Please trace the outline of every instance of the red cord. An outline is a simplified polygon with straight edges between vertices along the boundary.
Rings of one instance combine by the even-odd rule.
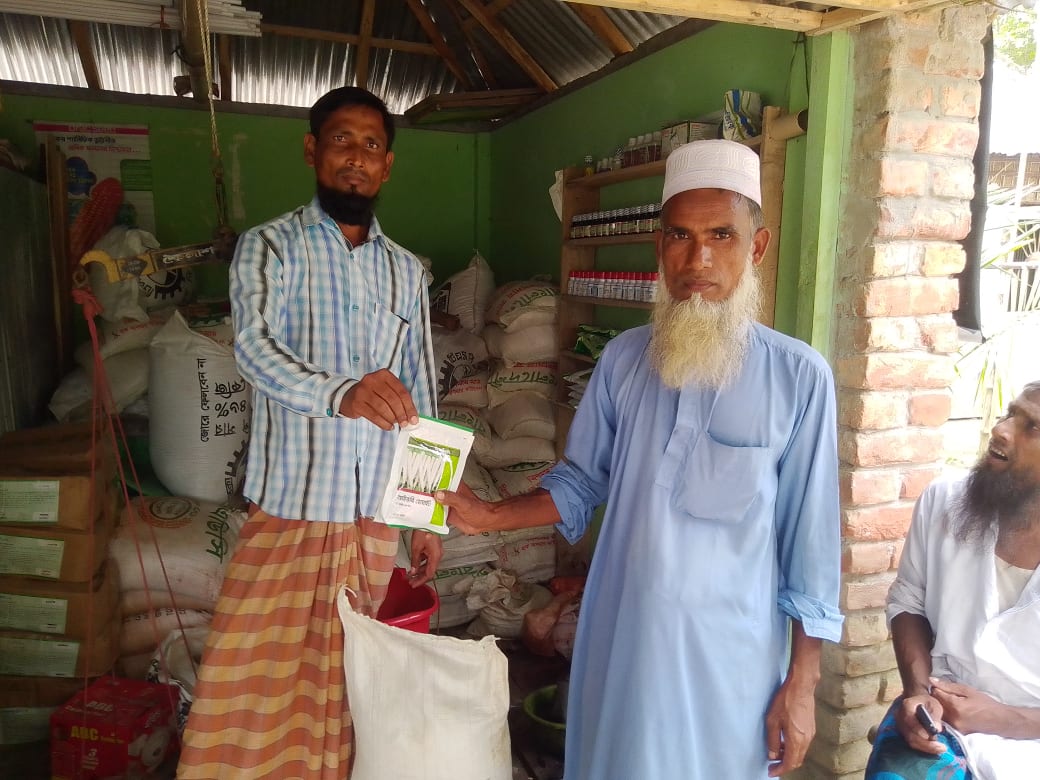
[[[81,306],[89,331],[92,348],[93,382],[91,467],[90,471],[89,508],[91,519],[90,533],[94,534],[94,519],[97,515],[98,503],[95,487],[98,451],[101,436],[106,432],[114,453],[122,494],[144,584],[145,596],[161,668],[169,682],[172,678],[162,644],[137,530],[138,511],[129,496],[126,475],[119,452],[126,452],[133,483],[139,496],[143,496],[140,481],[131,457],[123,425],[116,408],[100,351],[100,344],[95,319],[103,309],[89,288],[78,287],[72,290],[73,301]],[[150,534],[187,656],[197,677],[197,668],[184,630],[175,596],[152,524],[144,523]],[[167,685],[167,696],[175,717],[179,711],[179,701],[173,701],[172,685]],[[88,635],[93,637],[93,598],[88,603]],[[91,544],[90,560],[91,570],[94,570],[94,548]],[[107,430],[99,434],[99,424]],[[176,735],[179,744],[179,729]]]

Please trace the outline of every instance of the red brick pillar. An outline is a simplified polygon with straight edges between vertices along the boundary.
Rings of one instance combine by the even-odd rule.
[[[854,31],[854,118],[837,258],[835,370],[838,388],[844,574],[840,604],[847,619],[841,644],[827,646],[818,698],[818,734],[801,777],[860,780],[870,749],[866,736],[901,688],[883,609],[915,501],[927,483],[939,474],[944,460],[941,426],[949,415],[958,336],[952,317],[959,296],[955,274],[962,269],[965,255],[957,242],[968,234],[974,185],[973,158],[978,138],[977,118],[984,61],[981,42],[987,27],[986,10],[980,5],[881,20]]]

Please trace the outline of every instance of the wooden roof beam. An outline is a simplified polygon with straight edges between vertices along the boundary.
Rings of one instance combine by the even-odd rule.
[[[510,6],[514,4],[517,0],[494,0],[483,7],[489,17],[494,18],[500,13]],[[481,25],[475,18],[470,17],[463,22],[464,28],[470,31]]]
[[[356,52],[355,73],[355,85],[362,88],[367,87],[369,73],[372,33],[374,22],[375,0],[364,0],[361,11],[359,30],[359,41]]]
[[[657,13],[681,17],[744,24],[809,33],[817,30],[823,21],[824,13],[746,0],[671,0],[584,0],[586,4],[626,10]]]
[[[261,23],[261,31],[265,34],[269,34],[314,40],[320,40],[348,45],[358,45],[360,41],[360,35],[289,26]],[[431,56],[438,56],[439,52],[434,45],[427,43],[373,37],[369,40],[371,48],[383,48]]]
[[[898,13],[902,14],[922,11],[938,6],[950,5],[950,0],[917,0],[913,2],[903,3],[901,7],[884,10],[859,10],[847,7],[843,7],[823,13],[821,24],[815,29],[809,32],[810,35],[822,34],[857,26],[880,18]],[[840,5],[847,5],[844,1]]]
[[[431,16],[421,0],[406,0],[407,4],[427,36],[435,50],[441,57],[449,69],[467,90],[472,86],[468,75],[462,67],[453,50],[449,47],[436,23]]]
[[[101,90],[100,77],[90,35],[89,25],[86,21],[69,20],[68,25],[75,44],[80,62],[88,87],[93,90]]]
[[[483,5],[477,0],[458,0],[462,5],[484,28],[487,32],[525,72],[534,82],[538,86],[548,93],[554,91],[559,87],[538,63],[501,23],[487,14]]]
[[[568,2],[569,6],[598,39],[604,43],[615,56],[631,52],[634,48],[631,43],[609,17],[601,7],[580,3]]]
[[[462,19],[462,15],[456,0],[443,0],[462,32],[469,53],[480,75],[488,89],[495,90],[500,86],[494,74],[489,62],[480,47],[478,42]],[[474,21],[471,17],[468,21]]]
[[[232,88],[232,71],[231,36],[224,34],[217,34],[217,41],[219,84],[219,96],[222,101],[233,101]]]

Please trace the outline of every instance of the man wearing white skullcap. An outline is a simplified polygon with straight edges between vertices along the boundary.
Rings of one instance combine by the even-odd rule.
[[[649,325],[629,330],[610,342],[600,358],[569,432],[565,456],[531,494],[487,505],[464,489],[437,497],[452,508],[448,521],[468,533],[552,524],[573,544],[586,532],[595,508],[607,504],[585,589],[570,675],[565,780],[760,780],[789,772],[801,764],[815,730],[814,703],[822,640],[840,640],[840,544],[835,401],[832,374],[825,360],[809,346],[757,323],[759,288],[756,272],[771,237],[762,224],[758,157],[752,150],[733,141],[697,141],[674,150],[667,160],[657,255],[664,282]]]

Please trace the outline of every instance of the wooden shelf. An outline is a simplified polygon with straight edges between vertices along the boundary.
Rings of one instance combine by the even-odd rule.
[[[640,179],[663,175],[665,171],[665,160],[661,159],[647,164],[632,166],[574,178],[567,182],[566,186],[574,188],[598,188]],[[742,143],[755,149],[761,145],[761,136],[757,136]]]
[[[637,233],[632,234],[576,239],[569,239],[565,242],[568,247],[598,247],[616,245],[626,245],[652,243],[656,241],[657,233]]]
[[[641,165],[627,167],[579,177],[566,182],[568,187],[583,188],[596,188],[656,176],[663,175],[665,170],[665,159]]]
[[[565,294],[561,297],[568,302],[620,308],[629,308],[647,310],[652,309],[654,304],[651,302],[627,300],[622,299],[598,297],[580,296]]]

